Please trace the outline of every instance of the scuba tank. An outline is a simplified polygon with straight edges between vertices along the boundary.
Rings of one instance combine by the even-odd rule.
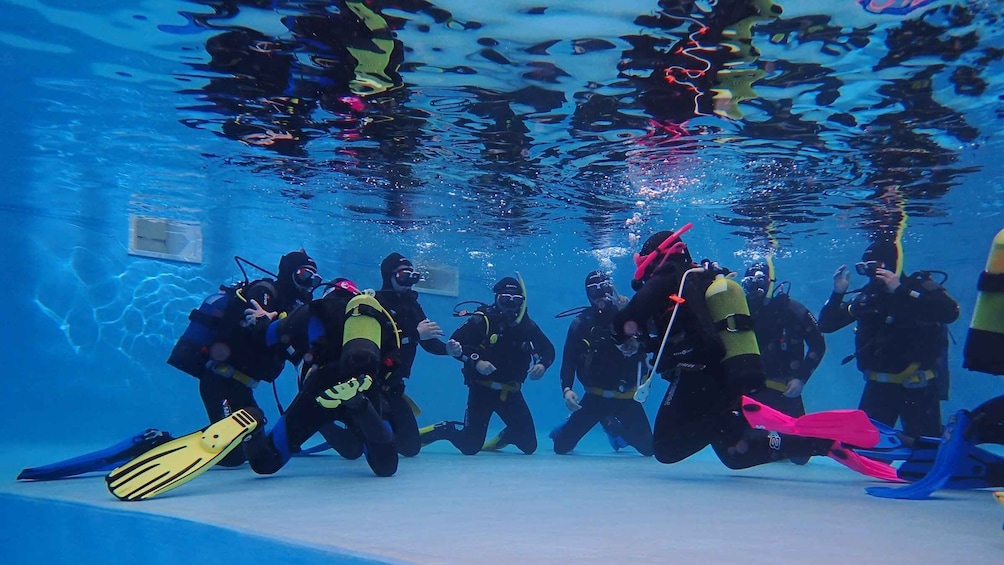
[[[190,323],[175,345],[167,361],[168,364],[196,378],[200,379],[210,359],[210,352],[219,340],[225,315],[237,291],[237,287],[221,287],[219,291],[207,297],[200,306],[189,314]]]
[[[764,382],[764,371],[745,293],[741,285],[719,273],[708,287],[705,294],[706,303],[716,331],[724,346],[725,352],[722,363],[726,371],[728,384],[740,387],[730,392],[745,393],[760,387]]]
[[[977,285],[978,294],[969,330],[964,348],[964,357],[963,368],[995,375],[1004,375],[1004,357],[1000,354],[1004,346],[1004,229],[994,237],[984,273],[980,275]]]

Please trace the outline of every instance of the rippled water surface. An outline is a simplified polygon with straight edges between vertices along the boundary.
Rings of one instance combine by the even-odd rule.
[[[100,142],[102,152],[131,148],[177,158],[177,139],[141,124],[168,118],[195,130],[199,148],[186,165],[230,182],[250,177],[269,205],[293,205],[313,218],[380,221],[396,229],[504,235],[499,243],[554,231],[555,221],[585,229],[590,244],[686,205],[713,211],[712,219],[752,242],[784,241],[807,231],[832,229],[824,219],[848,211],[854,223],[872,234],[896,229],[903,216],[937,217],[940,203],[961,179],[982,169],[966,156],[995,141],[1001,114],[1002,3],[996,2],[746,0],[581,2],[363,1],[182,1],[137,3],[7,0],[24,25],[7,25],[0,42],[46,55],[47,60],[82,59],[101,82],[63,83],[43,72],[40,80],[51,124],[36,124],[50,149],[75,136],[64,115],[81,109],[65,99],[67,90],[109,100],[98,112],[133,115],[125,137],[112,135]],[[203,190],[193,194],[173,178],[159,200],[154,189],[131,203],[138,210],[181,198],[197,220],[210,205]]]

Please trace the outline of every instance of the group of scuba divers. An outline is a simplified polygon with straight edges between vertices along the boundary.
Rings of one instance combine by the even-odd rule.
[[[636,256],[632,298],[621,297],[607,273],[593,270],[584,280],[588,305],[558,315],[573,316],[565,341],[560,372],[562,395],[571,416],[550,433],[556,454],[570,453],[589,430],[600,424],[615,450],[629,446],[666,464],[682,461],[709,445],[728,468],[741,469],[786,459],[803,465],[811,456],[828,456],[864,475],[909,486],[869,488],[870,495],[921,499],[938,489],[1004,486],[1004,460],[977,445],[1004,442],[1004,396],[955,414],[943,430],[939,403],[947,392],[948,325],[959,317],[959,306],[930,271],[903,277],[898,243],[879,241],[869,246],[855,270],[869,281],[857,291],[849,291],[850,272],[844,265],[834,274],[833,292],[816,320],[806,307],[788,295],[789,283],[775,284],[770,262],[752,265],[741,278],[711,260],[695,262],[682,237],[691,225],[651,235]],[[423,274],[402,254],[392,253],[381,262],[382,288],[363,292],[349,279],[337,278],[324,284],[314,261],[302,249],[283,256],[273,277],[222,288],[189,315],[191,322],[167,362],[197,378],[211,425],[179,439],[154,430],[101,452],[22,472],[21,479],[42,480],[95,470],[112,471],[105,477],[109,490],[121,500],[145,500],[184,484],[214,465],[238,466],[246,460],[256,474],[275,474],[318,432],[328,446],[350,460],[363,456],[376,476],[394,475],[400,455],[416,456],[424,445],[446,439],[467,456],[512,445],[528,455],[538,449],[534,422],[521,390],[526,379],[539,380],[556,359],[554,346],[529,315],[522,277],[504,277],[493,286],[494,303],[477,305],[450,338],[424,312],[414,288]],[[825,354],[824,333],[834,332],[856,322],[855,360],[866,381],[859,408],[805,414],[801,391]],[[468,393],[465,419],[418,428],[415,405],[404,392],[419,345],[431,353],[458,359]],[[1004,375],[1004,230],[994,241],[965,348],[967,369]],[[298,367],[298,393],[270,429],[253,393],[257,383],[275,381],[288,361]],[[670,383],[651,427],[642,406],[656,376]],[[489,421],[496,413],[505,425],[500,434],[488,440]]]

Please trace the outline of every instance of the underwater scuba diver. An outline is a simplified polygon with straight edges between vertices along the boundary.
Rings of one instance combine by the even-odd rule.
[[[406,380],[410,377],[419,344],[426,351],[435,355],[460,354],[459,348],[449,351],[447,344],[440,339],[445,334],[438,324],[428,318],[418,300],[418,293],[411,288],[421,280],[421,274],[416,271],[410,260],[395,251],[381,261],[382,288],[376,292],[376,298],[395,320],[401,332],[401,347],[395,369],[382,385],[384,396],[388,404],[387,418],[393,429],[398,450],[401,455],[410,457],[418,454],[421,444],[415,410],[411,401],[405,394]]]
[[[1004,396],[998,396],[987,401],[972,410],[959,410],[950,418],[939,441],[925,441],[933,438],[921,438],[906,455],[903,465],[899,467],[901,477],[916,482],[901,488],[870,488],[866,491],[873,496],[902,499],[923,499],[939,489],[972,489],[1004,486],[1004,458],[980,448],[980,444],[1004,445]],[[1004,375],[1004,230],[1000,230],[993,240],[986,266],[977,283],[977,298],[964,349],[963,367],[972,371],[999,376]],[[1004,503],[1004,494],[996,493],[998,500]],[[926,449],[918,448],[917,443],[926,443]],[[904,477],[904,470],[912,475]]]
[[[874,419],[892,428],[901,419],[903,431],[910,437],[940,436],[942,432],[940,401],[942,391],[937,379],[944,379],[948,346],[946,326],[959,318],[959,305],[927,271],[920,271],[907,277],[900,274],[902,263],[898,242],[877,241],[870,244],[855,267],[860,275],[868,277],[868,283],[847,300],[850,272],[844,264],[834,274],[833,291],[819,314],[819,328],[824,333],[832,333],[856,322],[854,355],[846,359],[856,358],[858,368],[863,374],[866,384],[858,407]]]
[[[401,346],[394,371],[380,385],[386,405],[382,413],[391,426],[395,436],[395,443],[400,455],[411,457],[419,454],[421,443],[414,404],[405,394],[406,379],[410,377],[418,346],[435,355],[460,354],[459,347],[452,349],[439,338],[445,335],[438,324],[428,319],[418,300],[418,293],[411,288],[422,279],[410,260],[395,251],[384,258],[381,264],[382,288],[375,293],[375,297],[394,319],[401,333]],[[355,430],[336,427],[332,424],[322,428],[322,434],[330,445],[347,458],[358,458],[363,452],[361,438]]]
[[[805,415],[802,391],[812,374],[819,365],[826,351],[825,341],[814,317],[804,305],[790,296],[790,283],[785,282],[776,286],[770,263],[758,263],[749,267],[741,281],[746,296],[762,362],[764,363],[766,378],[765,386],[754,397],[759,401],[794,417]]]
[[[310,302],[309,340],[311,349],[303,358],[310,365],[299,391],[285,412],[266,434],[264,413],[254,406],[242,409],[207,428],[168,442],[143,454],[111,472],[105,479],[111,493],[123,500],[140,500],[153,497],[183,484],[204,472],[241,445],[253,471],[260,474],[276,473],[324,423],[337,419],[348,422],[364,436],[366,460],[376,476],[392,476],[397,471],[398,457],[393,434],[379,412],[381,406],[379,382],[392,370],[399,345],[397,329],[393,319],[372,296],[361,292],[348,279],[337,279],[331,283],[333,289],[321,298]]]
[[[463,349],[458,357],[463,363],[462,373],[469,388],[465,422],[445,421],[421,429],[422,446],[444,439],[448,440],[465,455],[473,455],[482,450],[496,450],[512,444],[528,455],[537,449],[537,438],[532,416],[521,390],[525,379],[538,380],[555,360],[554,346],[528,314],[525,287],[521,279],[505,276],[493,286],[494,304],[480,306],[451,337]],[[492,413],[498,414],[506,426],[498,436],[485,443]]]
[[[585,280],[585,290],[590,306],[583,309],[569,326],[563,350],[560,378],[564,403],[571,412],[566,422],[554,429],[550,434],[556,454],[565,454],[573,450],[584,435],[598,423],[602,425],[615,450],[630,445],[643,455],[653,455],[651,426],[642,405],[634,401],[633,396],[645,366],[645,353],[640,351],[631,357],[622,355],[613,340],[613,319],[619,308],[628,302],[618,293],[609,275],[597,270],[589,273]],[[586,393],[581,398],[572,388],[577,375]]]
[[[265,333],[272,320],[282,317],[311,301],[313,291],[321,282],[316,263],[303,249],[282,255],[275,279],[264,278],[235,285],[221,286],[219,292],[207,298],[199,308],[192,311],[189,316],[191,323],[175,346],[167,362],[200,380],[200,393],[211,423],[219,422],[241,408],[258,407],[253,392],[259,382],[273,382],[281,373],[290,354],[284,344],[267,345]],[[241,451],[234,451],[220,465],[235,466],[243,462]]]
[[[742,469],[778,460],[826,455],[853,469],[866,474],[896,477],[893,469],[884,464],[877,472],[872,468],[878,464],[852,452],[851,447],[873,447],[879,435],[863,413],[824,413],[793,419],[749,398],[765,387],[765,376],[743,291],[739,284],[724,276],[729,272],[708,260],[695,265],[686,244],[679,237],[693,226],[689,223],[676,231],[660,231],[649,238],[635,258],[637,268],[631,285],[637,294],[615,315],[614,330],[619,349],[626,355],[633,355],[642,348],[654,354],[653,371],[634,397],[642,402],[656,373],[670,382],[654,423],[654,455],[658,461],[669,464],[682,461],[710,444],[721,461],[731,469]],[[866,427],[865,433],[845,433],[833,420]],[[858,436],[868,436],[869,441],[859,441]],[[649,338],[653,329],[656,339]]]

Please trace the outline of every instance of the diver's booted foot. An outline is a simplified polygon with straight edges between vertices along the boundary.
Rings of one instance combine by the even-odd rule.
[[[504,428],[499,434],[485,442],[482,447],[482,451],[498,451],[511,444],[504,438],[506,430]]]
[[[361,377],[353,377],[346,381],[338,384],[322,392],[315,400],[324,408],[335,409],[344,403],[354,399],[358,394],[367,390],[372,386],[373,382],[372,378],[366,374]]]
[[[444,421],[433,425],[424,427],[419,430],[421,441],[423,447],[440,440],[445,439],[447,434],[453,433],[457,433],[463,428],[463,422],[457,421]]]

